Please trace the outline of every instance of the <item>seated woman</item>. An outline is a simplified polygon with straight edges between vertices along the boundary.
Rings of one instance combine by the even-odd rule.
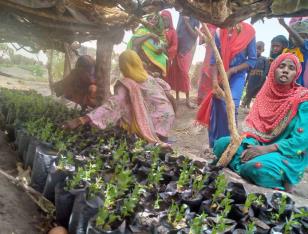
[[[95,60],[88,55],[84,55],[79,57],[74,68],[69,75],[62,80],[54,84],[54,89],[57,96],[63,96],[69,100],[74,102],[80,105],[84,109],[87,107],[95,107],[97,103],[96,100],[96,92],[95,69]]]
[[[244,178],[260,186],[282,190],[291,191],[292,186],[299,183],[308,164],[308,158],[306,150],[308,149],[308,89],[299,86],[295,82],[301,73],[301,65],[297,57],[289,52],[281,55],[275,59],[271,65],[266,82],[258,94],[250,112],[245,121],[245,127],[244,129],[245,137],[237,152],[229,165],[230,168],[239,174]],[[230,141],[230,137],[223,137],[216,141],[214,147],[214,153],[219,158],[226,148]]]
[[[166,82],[160,79],[155,79],[148,75],[143,66],[140,58],[137,53],[131,50],[127,50],[119,56],[119,66],[124,78],[118,81],[115,86],[115,95],[111,96],[105,104],[97,108],[85,116],[68,121],[64,124],[64,128],[74,129],[84,124],[89,123],[101,129],[105,128],[109,125],[119,125],[132,133],[136,133],[140,137],[150,142],[159,142],[167,140],[168,133],[171,127],[175,117],[175,113],[173,105],[175,101],[170,93],[170,87]]]
[[[157,14],[152,14],[147,17],[147,25],[143,25],[138,28],[134,33],[128,44],[128,49],[135,50],[142,59],[145,70],[152,76],[161,78],[166,77],[167,56],[165,55],[166,40],[164,36],[164,25],[163,20],[161,16]]]

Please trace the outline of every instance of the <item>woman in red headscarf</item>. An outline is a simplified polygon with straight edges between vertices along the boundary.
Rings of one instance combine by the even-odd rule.
[[[238,110],[243,91],[245,84],[245,80],[248,70],[255,67],[257,59],[255,32],[253,26],[244,22],[242,22],[233,27],[221,29],[218,30],[215,36],[215,42],[220,52],[224,67],[227,73],[233,101],[235,106],[235,116],[237,121]],[[208,128],[209,140],[210,147],[213,147],[215,141],[221,137],[230,135],[228,127],[227,113],[220,81],[218,74],[218,69],[214,55],[212,55],[210,63],[211,64],[210,68],[212,83],[212,91],[205,97],[200,106],[197,116],[197,121]]]
[[[165,30],[165,34],[168,45],[167,48],[168,61],[167,70],[167,74],[166,79],[167,81],[170,74],[170,68],[175,57],[177,53],[178,41],[177,35],[176,31],[174,27],[171,13],[167,10],[165,10],[161,12],[161,15],[163,19]]]
[[[301,65],[297,57],[290,53],[286,53],[279,56],[272,64],[266,82],[258,94],[251,110],[245,121],[244,133],[246,137],[229,165],[230,168],[245,178],[260,186],[290,191],[292,186],[299,183],[308,164],[308,157],[306,151],[308,148],[308,89],[300,86],[295,82],[301,73]],[[214,148],[214,153],[218,158],[223,153],[230,141],[230,137],[223,137],[216,141]]]

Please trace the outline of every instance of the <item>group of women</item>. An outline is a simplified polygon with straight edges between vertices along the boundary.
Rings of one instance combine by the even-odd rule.
[[[272,51],[273,60],[265,82],[255,100],[248,116],[245,121],[244,138],[229,167],[245,178],[260,186],[290,191],[292,187],[299,182],[308,164],[308,157],[306,153],[308,146],[308,90],[297,83],[299,78],[303,73],[303,63],[306,57],[301,61],[296,53],[285,53],[278,55],[278,51]],[[85,124],[90,124],[99,128],[103,129],[110,125],[118,125],[150,142],[159,143],[165,146],[168,141],[168,133],[175,118],[176,104],[174,99],[170,92],[170,85],[160,77],[164,78],[175,62],[176,54],[176,47],[171,41],[176,40],[170,14],[162,12],[164,20],[155,15],[148,18],[148,24],[137,29],[128,45],[128,49],[119,56],[119,67],[124,77],[116,83],[114,94],[102,105],[97,107],[86,115],[66,122],[63,127],[73,129]],[[245,77],[249,69],[254,67],[257,59],[255,35],[255,29],[249,24],[242,22],[233,27],[214,31],[216,44],[220,51],[224,67],[229,78],[229,82],[237,114],[245,83]],[[204,71],[205,76],[212,79],[212,89],[202,102],[196,120],[208,127],[210,145],[219,159],[230,141],[224,95],[220,82],[220,76],[214,56],[210,55],[208,59],[211,65],[208,70]],[[159,32],[163,23],[167,29],[164,35]],[[308,41],[304,40],[303,49]],[[308,32],[307,23],[304,26]]]

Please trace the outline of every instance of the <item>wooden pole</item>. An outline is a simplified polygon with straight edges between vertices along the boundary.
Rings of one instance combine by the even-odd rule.
[[[53,68],[53,53],[54,55],[52,48],[50,51],[49,49],[47,53],[48,55],[48,62],[47,64],[48,78],[50,90],[52,95],[54,94],[53,85],[54,82],[53,81],[52,66]]]
[[[119,28],[109,32],[102,36],[97,40],[96,61],[96,70],[97,92],[97,100],[99,105],[106,101],[111,94],[110,90],[110,86],[111,82],[110,80],[111,66],[113,49],[113,45],[121,43],[124,36],[124,28]]]
[[[101,36],[97,41],[96,62],[96,71],[97,93],[97,98],[98,104],[102,104],[105,100],[107,100],[111,93],[110,90],[110,81],[111,61],[114,42],[109,37],[105,36]]]
[[[227,148],[219,160],[217,164],[219,166],[227,166],[232,159],[237,150],[241,143],[242,139],[237,130],[236,122],[235,117],[235,106],[233,100],[229,83],[228,77],[225,70],[221,57],[214,40],[206,24],[203,24],[205,31],[205,36],[199,29],[198,32],[203,38],[206,41],[210,44],[213,49],[213,53],[214,53],[219,73],[222,79],[222,83],[224,92],[224,97],[226,105],[228,124],[229,132],[230,130],[231,141]]]

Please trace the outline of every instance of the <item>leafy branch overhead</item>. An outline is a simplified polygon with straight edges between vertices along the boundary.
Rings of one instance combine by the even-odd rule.
[[[121,1],[117,0],[107,1],[103,0],[89,1],[76,0],[56,1],[45,1],[31,0],[27,1],[13,0],[0,0],[0,42],[17,42],[23,45],[27,45],[37,49],[53,49],[64,51],[63,43],[77,40],[81,42],[98,39],[102,35],[107,35],[117,43],[121,42],[123,34],[123,29],[135,27],[138,23],[143,15],[166,8],[174,7],[179,10],[183,10],[184,14],[189,15],[193,15],[201,21],[214,24],[220,27],[224,27],[232,25],[246,19],[251,18],[254,20],[265,17],[292,16],[304,16],[308,14],[308,7],[304,0],[296,1],[288,1],[287,7],[285,1],[275,0],[262,0],[258,1],[252,0],[239,1],[235,0],[218,0],[214,1],[208,0],[201,1],[181,0],[125,0]]]

